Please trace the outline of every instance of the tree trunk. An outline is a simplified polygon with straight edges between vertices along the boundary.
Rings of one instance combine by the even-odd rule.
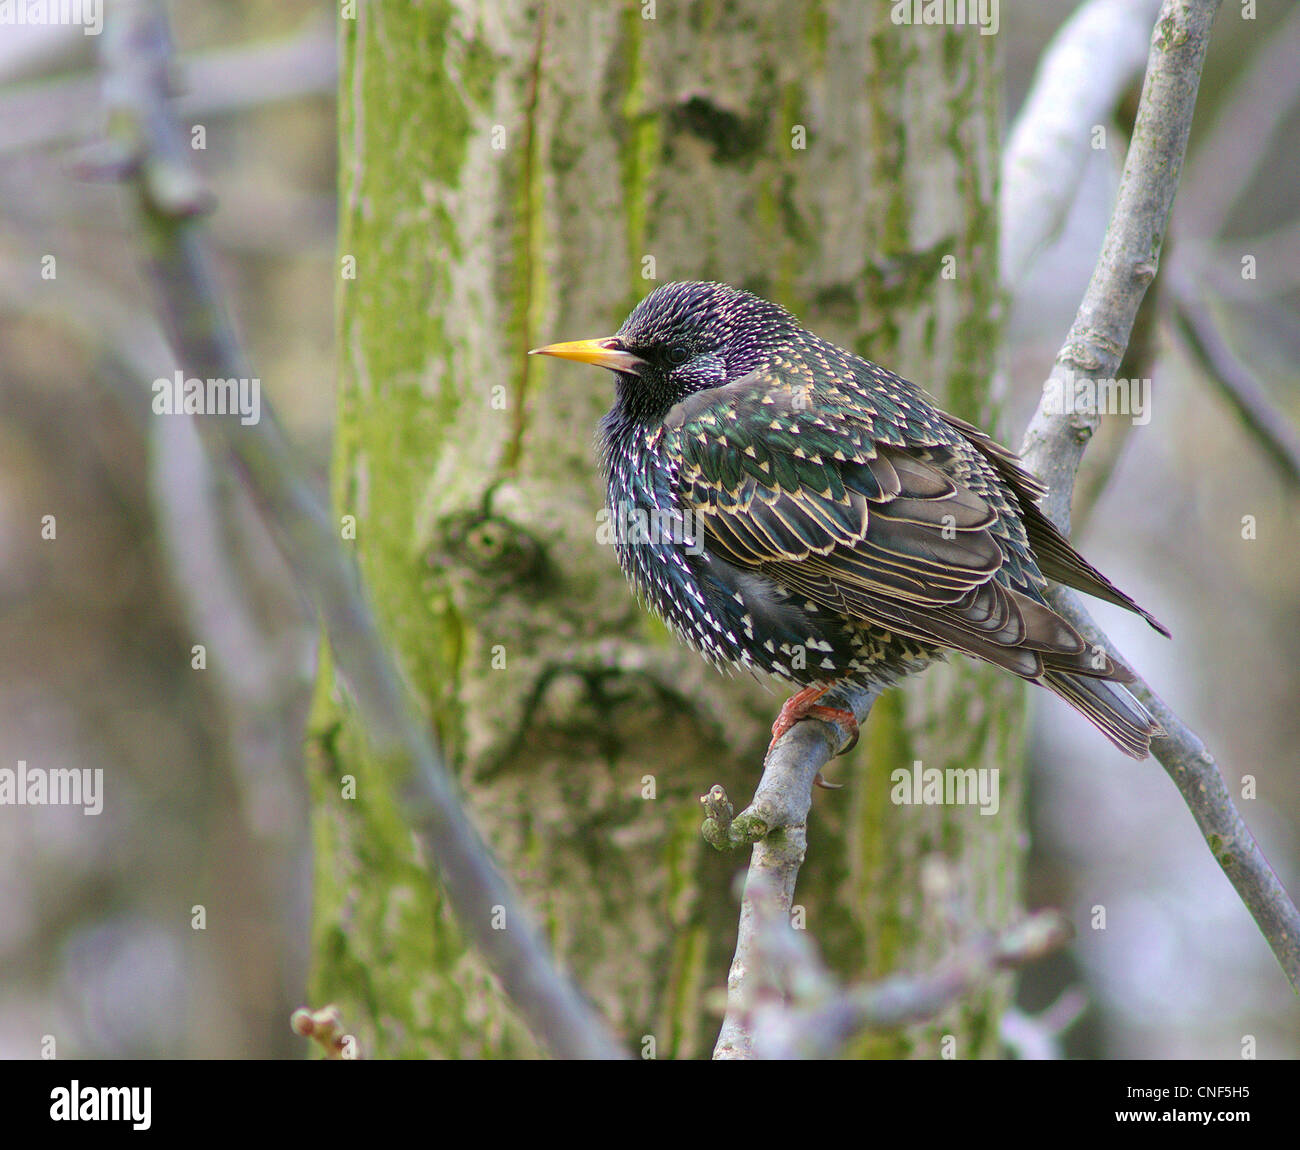
[[[997,40],[972,29],[895,27],[885,5],[778,0],[740,5],[471,3],[416,6],[383,0],[342,21],[340,399],[333,488],[339,517],[355,516],[359,564],[412,691],[463,785],[466,805],[568,968],[634,1051],[663,1057],[706,1055],[717,1032],[711,994],[725,984],[738,911],[731,880],[746,861],[703,844],[698,796],[719,782],[736,798],[751,794],[781,694],[716,674],[637,605],[598,530],[603,498],[592,434],[613,393],[607,374],[524,356],[541,342],[609,334],[657,280],[721,278],[784,303],[812,329],[911,376],[958,414],[983,420],[997,346]],[[969,915],[977,925],[1006,922],[1019,897],[1022,692],[1015,682],[966,664],[935,669],[879,703],[855,754],[832,765],[847,790],[816,797],[798,898],[817,943],[846,980],[920,966],[952,940],[951,923],[921,903],[919,859],[935,851],[953,860],[969,884]],[[312,728],[316,825],[315,999],[336,1001],[368,1056],[514,1056],[537,1049],[454,922],[395,814],[384,764],[367,756],[345,693],[323,666]],[[914,764],[1002,767],[1001,809],[892,806],[890,772]],[[990,992],[929,1029],[861,1044],[872,1055],[939,1055],[938,1034],[953,1034],[958,1058],[995,1053],[999,994]]]

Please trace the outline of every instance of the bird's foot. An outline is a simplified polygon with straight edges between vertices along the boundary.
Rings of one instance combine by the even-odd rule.
[[[859,735],[859,725],[853,712],[847,709],[821,705],[816,702],[831,688],[824,686],[803,688],[785,702],[772,728],[772,738],[769,749],[798,722],[806,718],[816,718],[842,727],[850,733],[849,742],[840,753],[845,753],[856,745]],[[819,772],[814,783],[826,789],[839,789],[840,785],[828,783]]]

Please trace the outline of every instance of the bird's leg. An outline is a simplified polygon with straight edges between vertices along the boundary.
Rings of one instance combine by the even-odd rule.
[[[831,688],[827,685],[802,688],[785,703],[772,727],[772,738],[769,749],[798,722],[805,718],[816,718],[841,725],[850,732],[850,740],[844,751],[850,750],[856,744],[859,734],[859,725],[853,712],[846,709],[820,705],[816,702]],[[839,789],[840,785],[827,782],[818,771],[813,783],[826,789]]]

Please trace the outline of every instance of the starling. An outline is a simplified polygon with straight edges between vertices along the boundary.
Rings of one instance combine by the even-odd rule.
[[[856,733],[851,713],[818,706],[816,700],[840,680],[882,688],[953,650],[984,660],[1060,694],[1128,755],[1143,759],[1160,727],[1123,686],[1132,677],[1049,607],[1043,593],[1049,578],[1136,612],[1167,637],[1169,631],[1083,559],[1038,508],[1047,488],[1024,469],[1018,457],[972,425],[939,410],[916,385],[807,331],[786,309],[739,289],[718,283],[684,282],[660,286],[641,301],[613,337],[553,344],[535,352],[605,367],[615,374],[616,403],[602,421],[603,462],[618,561],[638,592],[682,638],[717,666],[769,672],[803,688],[781,709],[773,739],[808,715],[839,718]]]

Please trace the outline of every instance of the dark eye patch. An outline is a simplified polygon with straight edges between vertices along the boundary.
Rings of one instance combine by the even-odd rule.
[[[669,363],[673,365],[679,365],[685,363],[689,356],[689,349],[683,345],[672,345],[666,353],[666,358]]]

